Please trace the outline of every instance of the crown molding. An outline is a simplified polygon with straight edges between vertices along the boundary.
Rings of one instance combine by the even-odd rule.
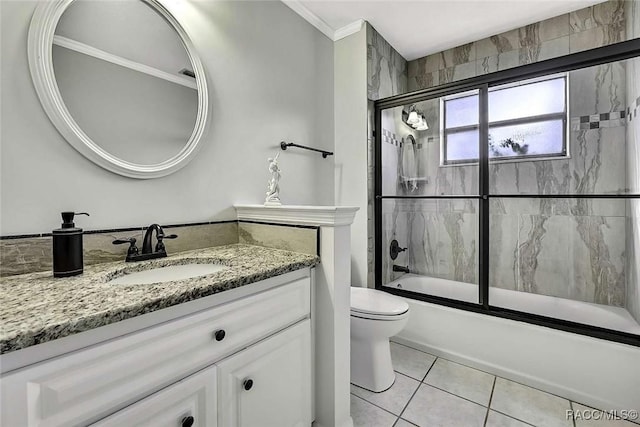
[[[305,6],[298,0],[280,0],[286,5],[334,42],[348,36],[361,30],[365,21],[360,19],[341,28],[335,30],[328,24]]]
[[[358,207],[336,206],[306,206],[284,205],[279,206],[251,205],[237,204],[233,206],[236,210],[238,220],[262,221],[279,224],[307,225],[316,226],[327,226],[332,227],[343,226],[352,224],[355,214],[359,209]]]
[[[328,25],[325,21],[320,18],[303,5],[302,3],[297,0],[282,0],[282,2],[303,18],[326,36],[332,40],[335,32],[332,27]]]
[[[354,22],[336,30],[334,33],[333,41],[337,41],[350,35],[359,32],[363,28],[365,21],[363,18],[358,20]]]

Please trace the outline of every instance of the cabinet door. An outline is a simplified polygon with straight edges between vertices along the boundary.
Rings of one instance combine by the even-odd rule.
[[[111,427],[134,426],[161,427],[213,427],[217,426],[216,395],[216,367],[212,366],[188,377],[135,403],[92,425],[94,427]]]
[[[305,320],[218,363],[219,388],[218,421],[220,426],[229,427],[287,427],[311,425],[311,386],[310,321]]]

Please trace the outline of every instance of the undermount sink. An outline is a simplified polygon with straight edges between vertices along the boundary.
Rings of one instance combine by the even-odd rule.
[[[165,266],[148,270],[130,273],[124,275],[111,280],[107,283],[114,284],[132,285],[137,284],[149,284],[176,281],[212,274],[228,268],[228,267],[217,264],[202,264],[192,263],[190,264]]]

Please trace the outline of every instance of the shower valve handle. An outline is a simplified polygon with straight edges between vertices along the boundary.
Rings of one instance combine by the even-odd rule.
[[[399,246],[398,242],[394,239],[391,243],[390,248],[390,256],[393,261],[397,258],[398,254],[407,250],[407,247],[403,248]]]

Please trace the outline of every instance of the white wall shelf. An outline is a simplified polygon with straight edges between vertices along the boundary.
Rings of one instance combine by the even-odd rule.
[[[197,86],[195,80],[189,77],[184,77],[180,75],[175,75],[141,63],[124,58],[72,39],[63,36],[55,35],[53,38],[53,44],[83,54],[102,60],[139,72],[144,73],[174,83],[196,90]]]

